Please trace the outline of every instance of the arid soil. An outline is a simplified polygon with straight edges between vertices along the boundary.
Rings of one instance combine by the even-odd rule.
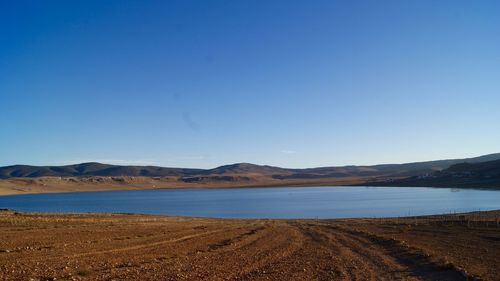
[[[318,186],[331,185],[335,186],[344,185],[352,185],[375,181],[378,179],[371,177],[349,177],[333,178],[311,179],[287,179],[283,180],[270,178],[270,177],[254,175],[247,175],[244,180],[239,176],[234,175],[227,178],[225,177],[213,179],[209,179],[197,182],[187,182],[183,181],[178,177],[134,177],[128,176],[106,177],[48,177],[20,178],[0,179],[0,195],[24,194],[35,193],[70,192],[100,191],[123,190],[157,189],[174,188],[220,188],[272,186]]]
[[[500,280],[500,267],[497,262],[500,255],[500,229],[497,225],[500,212],[437,217],[389,219],[315,220],[233,220],[112,214],[54,215],[0,211],[0,280],[464,280],[475,277],[485,280]]]

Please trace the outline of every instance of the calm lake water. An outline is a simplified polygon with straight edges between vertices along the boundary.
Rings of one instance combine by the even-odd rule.
[[[336,218],[383,217],[434,214],[483,210],[500,209],[500,191],[440,188],[373,187],[281,187],[275,188],[200,189],[183,189],[69,193],[0,196],[0,208],[10,208],[22,211],[51,212],[100,212],[152,214],[230,218]]]

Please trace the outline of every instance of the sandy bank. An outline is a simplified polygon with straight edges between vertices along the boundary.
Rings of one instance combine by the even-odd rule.
[[[173,177],[160,178],[158,177],[130,177],[123,176],[119,177],[47,177],[25,178],[13,178],[0,180],[0,195],[28,194],[33,193],[74,192],[97,191],[128,190],[154,189],[177,188],[227,188],[250,187],[268,187],[291,186],[302,186],[349,185],[358,184],[374,179],[370,178],[352,177],[304,180],[281,180],[255,177],[245,181],[218,181],[196,182],[183,182]]]

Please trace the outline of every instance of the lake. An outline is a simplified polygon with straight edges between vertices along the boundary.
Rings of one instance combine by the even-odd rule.
[[[0,208],[10,208],[22,211],[47,212],[74,212],[79,213],[94,212],[132,213],[227,218],[343,218],[408,216],[484,210],[500,209],[500,191],[492,191],[471,189],[387,187],[270,187],[266,188],[204,189],[173,189],[69,193],[36,194],[0,196]]]

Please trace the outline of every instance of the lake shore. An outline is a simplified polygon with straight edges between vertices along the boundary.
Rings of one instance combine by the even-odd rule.
[[[257,187],[305,186],[329,186],[358,185],[374,179],[371,178],[357,177],[332,178],[305,180],[283,180],[264,178],[257,178],[249,182],[219,181],[196,183],[186,183],[173,178],[131,177],[124,177],[48,177],[20,178],[0,179],[0,195],[32,194],[43,193],[83,192],[126,190],[174,189],[191,188],[234,188]]]
[[[468,277],[479,277],[485,280],[498,280],[500,269],[497,265],[497,258],[500,254],[500,229],[498,225],[500,211],[480,212],[454,215],[380,219],[299,220],[217,219],[116,214],[53,214],[21,213],[13,211],[0,211],[0,280],[135,280],[367,280],[464,280]]]
[[[489,184],[456,180],[436,182],[393,180],[399,178],[375,177],[342,177],[299,179],[277,179],[259,176],[251,177],[247,180],[214,180],[199,182],[185,182],[176,177],[153,177],[131,176],[103,177],[94,176],[90,177],[41,177],[0,179],[0,196],[6,195],[50,193],[77,192],[112,191],[123,190],[141,190],[193,188],[198,189],[229,188],[266,187],[302,187],[325,186],[383,186],[416,187],[456,188],[471,189],[500,190],[499,185],[495,183]]]

